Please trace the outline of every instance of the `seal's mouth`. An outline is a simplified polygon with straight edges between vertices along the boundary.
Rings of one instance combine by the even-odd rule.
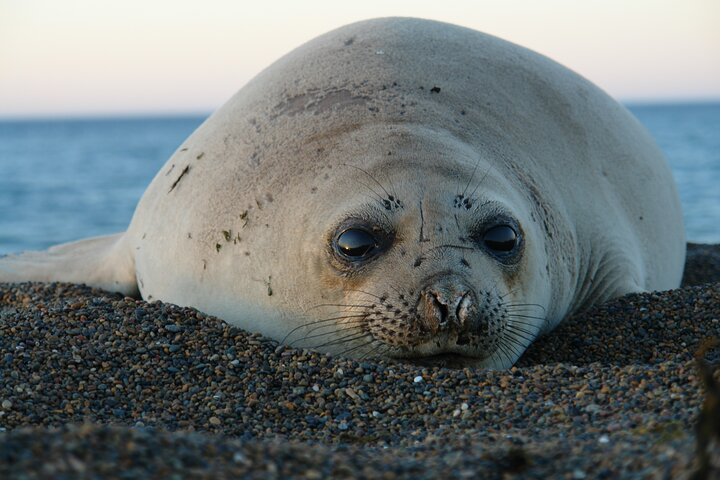
[[[483,362],[483,358],[462,355],[455,353],[442,353],[440,354],[420,357],[402,358],[396,358],[396,360],[404,363],[408,363],[419,366],[427,366],[448,368],[452,368],[456,369],[479,365]]]

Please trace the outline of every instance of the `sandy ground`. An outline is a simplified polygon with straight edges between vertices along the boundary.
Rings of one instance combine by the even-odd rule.
[[[0,284],[0,478],[191,478],[291,478],[688,478],[694,471],[701,478],[720,478],[720,395],[710,373],[720,361],[720,348],[707,350],[703,372],[693,356],[706,339],[720,336],[720,245],[690,245],[684,286],[676,290],[625,296],[576,316],[530,348],[515,367],[507,371],[453,370],[370,360],[358,362],[290,348],[244,332],[194,310],[161,303],[147,303],[80,286],[61,284]]]

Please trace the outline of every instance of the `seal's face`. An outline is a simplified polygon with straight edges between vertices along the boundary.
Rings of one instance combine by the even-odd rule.
[[[527,286],[534,282],[522,280],[533,267],[531,241],[513,199],[506,195],[502,178],[477,159],[473,166],[461,153],[457,164],[438,169],[436,161],[427,163],[421,158],[439,147],[431,145],[424,149],[425,154],[411,158],[400,154],[397,159],[363,166],[342,165],[338,168],[354,185],[363,185],[364,195],[354,195],[351,202],[339,201],[334,218],[328,219],[309,279],[319,278],[322,283],[318,290],[327,293],[307,310],[310,320],[292,331],[284,341],[293,344],[356,357],[377,356],[407,359],[416,363],[452,366],[477,365],[502,368],[512,365],[539,332],[544,308]],[[332,193],[331,198],[342,198],[342,189]]]

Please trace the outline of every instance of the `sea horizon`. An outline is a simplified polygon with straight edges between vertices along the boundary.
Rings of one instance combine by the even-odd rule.
[[[52,245],[86,237],[114,233],[125,230],[142,194],[156,173],[179,146],[212,112],[153,112],[7,118],[0,118],[0,166],[3,171],[0,183],[0,254],[47,248]],[[636,100],[623,103],[650,132],[667,158],[673,172],[682,202],[688,241],[698,243],[720,243],[720,196],[716,193],[720,180],[720,98],[707,101],[648,102]]]
[[[68,112],[54,113],[47,112],[43,113],[14,113],[8,114],[0,112],[0,122],[53,121],[94,120],[103,121],[103,120],[185,118],[208,117],[223,105],[205,110],[185,110],[171,111],[163,110],[129,111]],[[627,108],[653,106],[663,107],[682,106],[720,106],[720,98],[709,97],[707,98],[671,98],[649,99],[614,99],[619,103]]]

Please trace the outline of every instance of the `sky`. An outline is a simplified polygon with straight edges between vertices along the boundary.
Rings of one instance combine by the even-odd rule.
[[[381,16],[412,16],[454,23],[504,38],[546,55],[585,76],[619,100],[628,102],[720,100],[720,0],[359,0],[352,2],[337,0],[85,0],[0,0],[0,117],[28,117],[145,114],[207,113],[213,111],[262,69],[287,52],[318,35],[351,22]]]

